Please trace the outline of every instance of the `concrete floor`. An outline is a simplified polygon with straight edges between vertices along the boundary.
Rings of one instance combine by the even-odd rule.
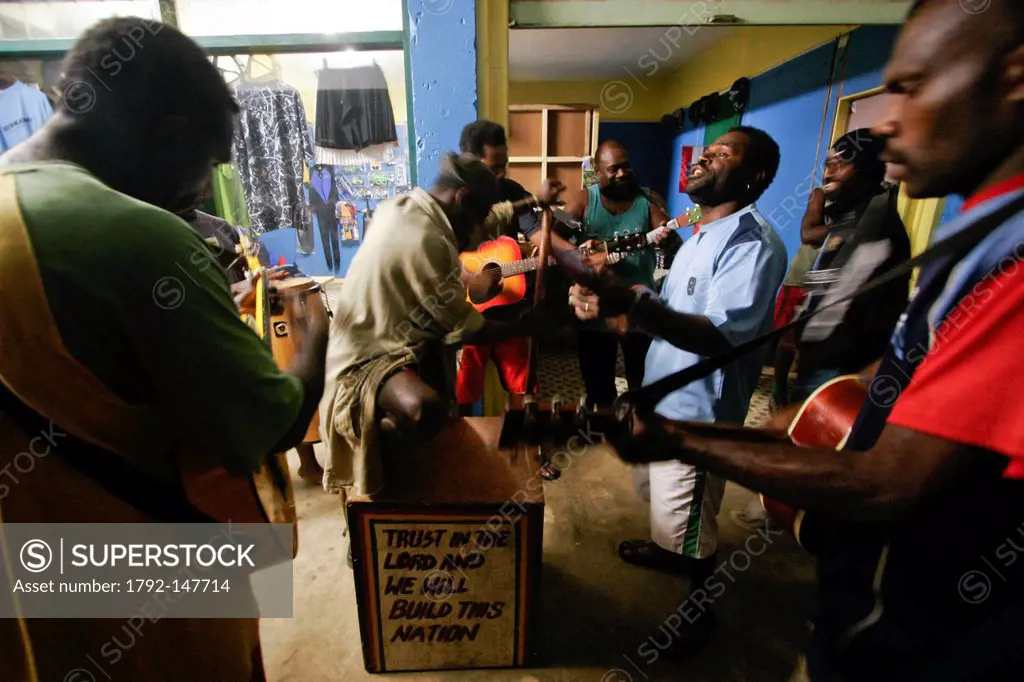
[[[546,484],[543,572],[537,634],[533,643],[533,661],[530,669],[388,674],[393,680],[496,681],[557,681],[630,682],[672,680],[781,682],[787,679],[807,633],[807,621],[813,602],[813,571],[810,558],[787,536],[770,536],[771,545],[757,557],[742,548],[751,534],[730,522],[727,512],[745,507],[752,493],[729,484],[720,518],[720,556],[733,580],[719,573],[726,589],[716,603],[720,626],[704,651],[691,661],[653,660],[654,643],[667,641],[658,628],[687,595],[686,579],[632,567],[618,560],[614,550],[621,539],[648,537],[647,507],[635,496],[629,469],[604,447],[597,446],[575,460],[559,481]],[[376,680],[363,667],[352,574],[345,564],[346,541],[339,499],[296,479],[301,548],[294,566],[294,618],[262,621],[263,652],[270,681]],[[751,539],[750,552],[760,552],[765,542]]]

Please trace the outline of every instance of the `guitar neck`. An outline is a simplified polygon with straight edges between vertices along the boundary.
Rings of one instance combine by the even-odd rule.
[[[502,278],[506,278],[527,273],[537,270],[540,264],[540,257],[531,257],[508,263],[501,264],[501,274]],[[557,262],[554,257],[549,257],[548,261],[549,265],[555,265]]]
[[[697,223],[701,218],[699,208],[693,207],[684,214],[682,224],[675,217],[665,224],[647,233],[640,238],[638,236],[634,238],[642,242],[639,248],[635,246],[622,251],[614,251],[609,253],[608,264],[615,264],[626,258],[633,252],[655,245],[662,234]]]

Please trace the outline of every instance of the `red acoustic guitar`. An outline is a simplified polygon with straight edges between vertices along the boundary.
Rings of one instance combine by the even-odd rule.
[[[848,375],[836,378],[824,384],[806,399],[788,429],[788,435],[793,444],[802,447],[823,449],[844,450],[858,415],[869,394],[864,376]],[[805,513],[761,494],[761,501],[770,517],[799,538],[800,525]]]

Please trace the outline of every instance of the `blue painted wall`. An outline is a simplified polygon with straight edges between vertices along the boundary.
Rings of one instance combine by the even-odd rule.
[[[457,149],[462,127],[477,118],[476,35],[475,3],[471,0],[408,0],[409,58],[412,84],[411,97],[415,139],[416,183],[421,186],[430,186],[437,175],[440,160],[444,153]]]
[[[634,173],[641,185],[649,188],[664,196],[668,185],[669,168],[671,153],[671,138],[659,123],[643,122],[610,122],[601,122],[599,129],[599,142],[614,140],[622,144],[629,154]]]
[[[776,179],[757,203],[759,210],[775,228],[784,242],[791,258],[800,246],[800,224],[809,195],[821,178],[821,165],[817,160],[824,121],[827,92],[835,53],[835,44],[828,44],[804,54],[752,80],[750,106],[743,119],[744,124],[763,129],[779,143],[781,159]]]
[[[820,182],[839,97],[882,86],[883,69],[890,56],[899,28],[878,26],[859,28],[851,33],[845,51],[838,50],[838,40],[803,54],[752,79],[750,104],[741,123],[764,129],[779,143],[781,152],[780,169],[774,182],[758,202],[758,207],[779,232],[791,256],[799,246],[799,224],[811,189]],[[678,191],[682,145],[701,145],[704,134],[703,126],[695,128],[687,120],[687,128],[673,139],[666,197],[673,215],[679,215],[693,203]],[[957,214],[963,200],[958,197],[948,197],[942,219],[945,223]]]

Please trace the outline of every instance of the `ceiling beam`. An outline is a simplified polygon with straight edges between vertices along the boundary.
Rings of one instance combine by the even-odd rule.
[[[515,28],[621,27],[628,26],[655,26],[756,25],[902,24],[912,0],[852,0],[825,2],[818,0],[647,0],[640,2],[633,0],[511,0],[511,25]]]

